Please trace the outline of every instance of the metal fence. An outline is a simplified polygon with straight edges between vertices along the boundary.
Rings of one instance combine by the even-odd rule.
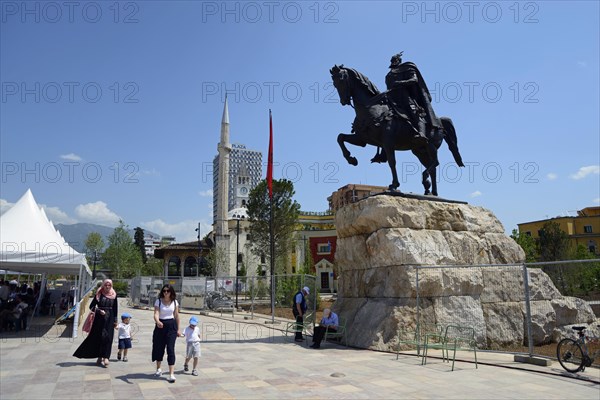
[[[295,293],[305,286],[310,288],[308,302],[310,309],[316,310],[318,299],[316,287],[316,277],[309,275],[274,275],[273,279],[275,291],[274,303],[275,307],[274,314],[271,309],[271,276],[221,277],[214,278],[208,277],[171,277],[167,278],[146,276],[133,278],[130,284],[129,291],[130,305],[144,307],[153,307],[163,285],[168,283],[174,287],[182,308],[218,312],[234,312],[239,310],[282,318],[292,319],[292,299]]]
[[[575,333],[570,327],[577,325],[586,326],[590,336],[600,337],[600,303],[600,260],[579,260],[544,263],[506,265],[426,266],[414,267],[415,277],[413,296],[416,300],[415,324],[454,324],[472,326],[475,330],[479,349],[512,352],[556,358],[556,344],[564,337],[574,337]]]
[[[414,282],[400,283],[406,290],[414,321],[404,319],[403,323],[410,325],[423,324],[454,324],[471,326],[475,329],[478,349],[516,353],[556,358],[556,344],[564,337],[574,337],[575,333],[570,327],[577,325],[586,326],[590,336],[600,336],[600,272],[600,260],[577,260],[546,263],[499,265],[429,266],[405,267],[413,271],[406,276]],[[168,283],[174,286],[182,307],[188,309],[234,312],[238,309],[275,318],[292,319],[292,297],[299,289],[307,285],[310,289],[309,309],[318,310],[318,297],[315,277],[308,275],[278,275],[273,277],[275,288],[275,311],[271,313],[271,278],[267,276],[236,277],[198,278],[139,277],[132,279],[129,292],[132,305],[153,307],[162,285]]]

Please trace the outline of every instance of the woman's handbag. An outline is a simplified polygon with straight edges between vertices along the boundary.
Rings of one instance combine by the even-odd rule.
[[[90,312],[86,318],[82,327],[82,331],[85,332],[89,333],[91,330],[93,323],[95,315],[95,311],[90,311]]]

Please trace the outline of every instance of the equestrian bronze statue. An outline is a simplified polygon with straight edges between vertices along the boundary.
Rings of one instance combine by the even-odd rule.
[[[388,162],[392,175],[392,182],[389,186],[389,190],[397,190],[400,185],[397,177],[395,151],[411,150],[424,167],[422,178],[425,194],[437,196],[436,168],[439,164],[437,153],[442,141],[446,141],[457,165],[464,167],[458,148],[456,132],[451,120],[446,117],[437,118],[431,106],[431,96],[420,73],[413,63],[401,63],[401,53],[392,57],[391,69],[386,78],[387,91],[381,94],[376,86],[365,76],[351,68],[335,65],[330,71],[334,85],[338,92],[342,105],[351,105],[355,110],[356,116],[352,125],[352,134],[339,134],[337,139],[346,160],[352,165],[357,165],[359,161],[346,149],[345,142],[362,147],[368,145],[377,146],[377,153],[371,162]]]

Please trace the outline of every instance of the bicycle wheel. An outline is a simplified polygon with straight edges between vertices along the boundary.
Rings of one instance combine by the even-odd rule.
[[[576,341],[572,339],[567,338],[560,341],[557,347],[557,356],[558,360],[561,365],[566,371],[574,373],[579,371],[583,368],[584,358],[583,352],[580,346]]]

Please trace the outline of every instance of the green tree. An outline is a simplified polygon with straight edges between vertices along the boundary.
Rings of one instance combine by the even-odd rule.
[[[139,250],[134,244],[132,239],[125,226],[123,221],[119,221],[119,225],[111,234],[108,238],[109,245],[104,254],[103,259],[103,263],[110,268],[113,278],[120,279],[133,277],[141,273],[143,264]]]
[[[582,244],[578,244],[577,248],[573,251],[572,255],[569,258],[577,260],[594,259],[596,258],[595,254],[589,251],[589,250],[586,246]]]
[[[91,232],[87,237],[84,243],[86,253],[88,257],[88,262],[92,261],[95,253],[101,253],[105,245],[104,241],[100,233],[96,232]]]
[[[283,273],[288,262],[290,252],[294,243],[294,232],[298,219],[300,208],[300,204],[293,200],[295,192],[291,181],[284,179],[280,180],[273,180],[273,225],[275,249],[275,274]],[[268,265],[270,265],[270,202],[267,183],[264,179],[250,193],[247,208],[250,225],[249,229],[252,252],[259,257],[264,254]]]
[[[207,261],[206,266],[201,266],[200,274],[205,273],[205,276],[217,276],[218,272],[229,271],[228,259],[225,251],[222,247],[214,246],[211,250],[206,260]]]
[[[517,229],[513,229],[511,236],[523,250],[525,254],[525,262],[536,262],[539,256],[537,250],[536,244],[534,239],[531,235],[521,234]]]
[[[162,276],[164,273],[163,260],[152,257],[147,258],[147,262],[143,265],[141,275],[148,276]]]
[[[536,241],[536,243],[540,257],[540,261],[558,261],[566,259],[568,255],[569,240],[567,234],[560,229],[560,225],[556,222],[550,221],[545,223],[539,233],[539,237]]]
[[[144,231],[141,227],[136,227],[134,230],[134,243],[135,245],[139,250],[143,264],[146,264],[147,260],[147,255],[145,249]]]

